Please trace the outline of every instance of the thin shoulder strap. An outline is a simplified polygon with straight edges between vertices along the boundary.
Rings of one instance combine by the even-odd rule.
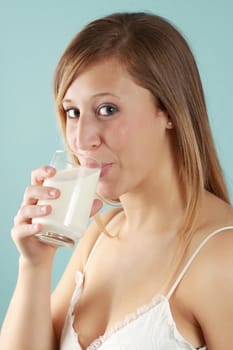
[[[194,252],[181,272],[178,276],[175,282],[167,294],[167,299],[169,299],[179,284],[183,278],[186,272],[192,263],[193,261],[200,251],[204,246],[212,237],[221,232],[227,230],[233,229],[233,226],[226,226],[216,230],[211,233],[205,238]]]

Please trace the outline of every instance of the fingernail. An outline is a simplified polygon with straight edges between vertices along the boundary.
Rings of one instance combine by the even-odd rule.
[[[57,193],[57,191],[55,190],[50,190],[49,193],[48,193],[50,197],[55,197]]]
[[[46,166],[45,173],[48,174],[52,171],[52,167],[48,166],[47,168]]]
[[[39,225],[40,224],[36,223],[32,225],[32,231],[38,231],[39,227]]]
[[[46,206],[45,206],[41,206],[40,209],[40,213],[44,214],[45,212],[46,214],[47,208]]]

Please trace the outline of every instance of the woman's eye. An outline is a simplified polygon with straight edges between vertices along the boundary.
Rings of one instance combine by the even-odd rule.
[[[65,110],[66,116],[66,117],[70,119],[74,119],[79,118],[80,114],[80,111],[76,108],[69,108]]]
[[[98,110],[98,113],[102,116],[107,116],[112,115],[118,111],[118,110],[115,106],[109,105],[103,105],[105,106],[101,106]]]

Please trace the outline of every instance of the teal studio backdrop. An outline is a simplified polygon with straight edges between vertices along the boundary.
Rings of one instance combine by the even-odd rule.
[[[53,151],[62,146],[53,108],[52,83],[53,71],[59,57],[70,40],[81,27],[94,18],[117,11],[151,11],[167,18],[180,29],[189,42],[197,60],[203,82],[212,129],[219,154],[232,198],[233,192],[233,163],[232,159],[233,143],[233,39],[233,0],[119,0],[115,1],[103,0],[42,0],[38,1],[28,0],[0,0],[0,150],[1,154],[0,189],[0,324],[1,324],[16,282],[17,276],[18,253],[10,237],[10,231],[25,188],[29,183],[31,170],[48,162]],[[57,254],[54,265],[53,282],[54,287],[63,271],[72,250],[63,248]]]

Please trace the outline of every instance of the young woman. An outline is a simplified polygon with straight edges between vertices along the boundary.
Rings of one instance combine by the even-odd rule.
[[[196,349],[223,350],[231,349],[233,341],[233,213],[211,135],[201,82],[194,58],[186,42],[179,32],[163,18],[147,13],[116,13],[89,23],[72,41],[59,61],[55,74],[54,91],[59,120],[66,145],[75,154],[82,153],[96,158],[103,164],[97,191],[101,197],[120,201],[122,207],[103,214],[94,220],[79,243],[50,301],[50,284],[52,265],[56,248],[39,242],[35,236],[42,229],[40,224],[32,225],[32,217],[50,214],[52,207],[37,205],[38,199],[56,198],[60,195],[57,189],[42,186],[44,179],[54,176],[55,170],[50,167],[44,167],[32,172],[32,184],[26,190],[22,205],[16,216],[12,235],[20,253],[18,282],[1,333],[1,348],[23,350],[123,349],[190,350]],[[91,214],[96,214],[102,205],[101,201],[95,201]]]

